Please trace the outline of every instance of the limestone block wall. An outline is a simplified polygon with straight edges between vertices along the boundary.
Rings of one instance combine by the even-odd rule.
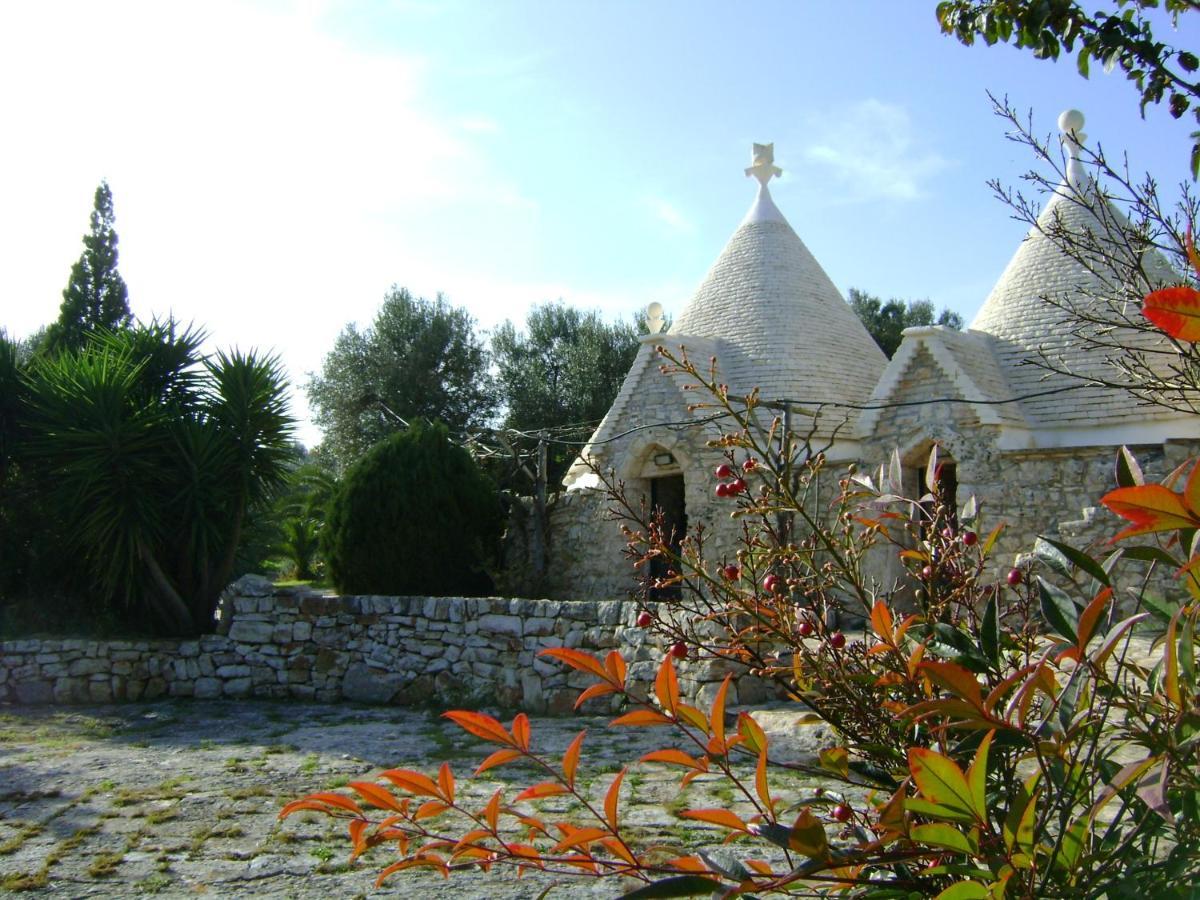
[[[476,703],[541,712],[569,712],[579,691],[593,680],[537,653],[545,647],[575,647],[601,655],[616,647],[626,657],[632,683],[650,686],[665,651],[633,623],[638,611],[633,603],[444,597],[329,597],[272,588],[262,580],[242,579],[240,590],[226,600],[222,633],[193,640],[20,640],[0,642],[0,703],[97,703],[170,697],[249,697],[381,703],[454,705]],[[727,670],[711,663],[684,663],[680,668],[681,688],[707,702]],[[747,676],[734,687],[745,703],[764,695],[765,686]],[[606,709],[607,697],[594,709]]]

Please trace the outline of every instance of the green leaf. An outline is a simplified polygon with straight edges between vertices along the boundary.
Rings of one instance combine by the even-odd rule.
[[[906,810],[915,814],[941,820],[968,823],[975,823],[975,815],[969,810],[931,802],[920,798],[911,798],[904,801],[904,806]]]
[[[977,817],[972,800],[971,790],[964,774],[953,760],[935,751],[923,748],[909,748],[908,755],[910,773],[924,799],[960,811],[973,818]]]
[[[998,591],[993,590],[990,594],[980,625],[980,648],[992,667],[998,669],[1001,663],[1001,654]]]
[[[1010,800],[1003,827],[1003,836],[1006,849],[1011,853],[1015,848],[1027,852],[1032,852],[1037,801],[1041,790],[1034,788],[1039,777],[1035,775],[1018,789],[1017,795]]]
[[[1054,863],[1069,873],[1074,871],[1078,864],[1089,835],[1091,819],[1085,814],[1074,821],[1062,835],[1058,851],[1053,859]]]
[[[1056,572],[1066,577],[1071,577],[1072,571],[1070,560],[1050,543],[1040,537],[1036,539],[1033,551],[1036,557]]]
[[[1055,633],[1066,638],[1072,643],[1077,643],[1077,628],[1079,609],[1066,593],[1038,575],[1037,580],[1039,587],[1042,614]]]
[[[976,814],[981,822],[986,822],[988,818],[987,812],[986,781],[989,751],[995,732],[989,732],[983,740],[967,772],[967,780]]]
[[[842,746],[819,751],[819,764],[821,768],[834,773],[844,778],[848,773],[848,750]]]
[[[1039,537],[1036,543],[1049,545],[1078,569],[1084,572],[1106,587],[1111,587],[1111,581],[1103,567],[1087,554],[1066,544],[1044,537]]]
[[[950,824],[942,823],[935,823],[915,826],[911,829],[910,836],[916,842],[947,849],[969,855],[974,854],[975,850],[967,836],[957,828]]]
[[[1089,63],[1090,51],[1088,47],[1082,47],[1077,57],[1077,69],[1079,74],[1086,79],[1089,75]]]
[[[1126,446],[1122,446],[1118,451],[1116,463],[1116,480],[1119,487],[1130,487],[1144,484],[1144,475],[1136,459]]]
[[[935,900],[986,900],[990,896],[986,887],[977,881],[963,881],[950,886],[937,895]]]
[[[621,900],[652,900],[652,898],[675,898],[710,894],[720,888],[720,883],[713,879],[698,875],[689,874],[664,879],[644,886],[621,895]]]
[[[1156,546],[1145,545],[1123,548],[1123,558],[1146,562],[1159,562],[1174,568],[1180,568],[1183,564],[1171,554]]]

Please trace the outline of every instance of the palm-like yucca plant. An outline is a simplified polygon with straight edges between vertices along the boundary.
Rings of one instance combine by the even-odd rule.
[[[26,444],[29,460],[50,473],[52,501],[72,525],[74,548],[86,560],[102,591],[114,602],[145,609],[170,633],[194,633],[208,628],[219,592],[229,580],[246,510],[278,487],[284,477],[291,425],[285,400],[286,383],[278,360],[235,351],[204,360],[198,351],[204,335],[195,329],[157,322],[123,332],[97,334],[84,350],[40,359],[28,374],[30,436]]]

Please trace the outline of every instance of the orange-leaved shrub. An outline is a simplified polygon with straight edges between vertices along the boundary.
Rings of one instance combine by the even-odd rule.
[[[645,604],[663,647],[682,644],[691,660],[723,662],[748,678],[767,679],[835,737],[812,763],[784,762],[755,718],[725,713],[731,673],[704,709],[681,694],[674,653],[664,653],[651,691],[631,683],[623,656],[552,647],[542,654],[591,678],[578,703],[610,694],[624,703],[613,726],[670,728],[673,738],[638,762],[678,768],[682,792],[698,780],[727,782],[732,800],[716,808],[683,808],[680,818],[717,827],[735,845],[732,853],[642,842],[620,815],[627,766],[598,794],[585,777],[585,731],[559,757],[540,752],[524,713],[507,726],[483,712],[451,711],[445,717],[494,748],[473,774],[520,762],[538,772],[522,790],[496,789],[486,801],[466,798],[447,762],[435,775],[395,768],[339,793],[317,793],[286,805],[280,816],[309,809],[346,819],[353,858],[382,847],[380,880],[418,866],[449,874],[508,866],[598,878],[626,878],[627,897],[787,895],[899,898],[1187,897],[1200,881],[1200,729],[1195,650],[1200,591],[1200,463],[1191,463],[1157,484],[1146,484],[1131,453],[1121,450],[1117,485],[1101,501],[1131,523],[1102,557],[1051,539],[1020,568],[998,577],[988,560],[1001,526],[987,529],[973,499],[957,510],[942,503],[935,449],[923,497],[903,497],[896,460],[872,475],[852,471],[826,487],[822,452],[772,423],[761,426],[758,397],[732,398],[714,376],[664,352],[670,369],[687,374],[731,426],[716,443],[749,483],[729,500],[744,525],[736,556],[711,558],[701,531],[675,544],[663,524],[609,486],[636,565],[667,555],[667,576],[654,586],[679,590],[672,604]],[[1148,296],[1146,314],[1178,340],[1196,340],[1200,293]],[[1180,601],[1166,603],[1145,591],[1145,565],[1177,569]],[[885,590],[866,574],[868,559],[897,553],[906,574]],[[798,770],[817,787],[798,794],[779,785]],[[844,634],[835,623],[853,615],[865,622],[862,637]],[[545,816],[535,808],[546,797],[565,812]]]

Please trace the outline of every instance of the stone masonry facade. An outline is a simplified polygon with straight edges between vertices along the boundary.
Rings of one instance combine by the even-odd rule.
[[[618,648],[628,663],[630,684],[649,687],[666,650],[634,622],[638,611],[633,603],[449,597],[334,597],[287,589],[275,590],[265,579],[242,578],[223,602],[221,633],[188,640],[25,639],[0,642],[0,703],[100,703],[182,697],[205,699],[246,697],[416,705],[481,705],[555,713],[569,713],[580,690],[595,680],[537,654],[542,648],[566,646],[601,655]],[[680,685],[702,701],[711,700],[726,670],[710,662],[684,662],[680,667]],[[765,685],[746,676],[731,687],[730,702],[752,702],[765,696]],[[609,699],[596,701],[598,711]]]

